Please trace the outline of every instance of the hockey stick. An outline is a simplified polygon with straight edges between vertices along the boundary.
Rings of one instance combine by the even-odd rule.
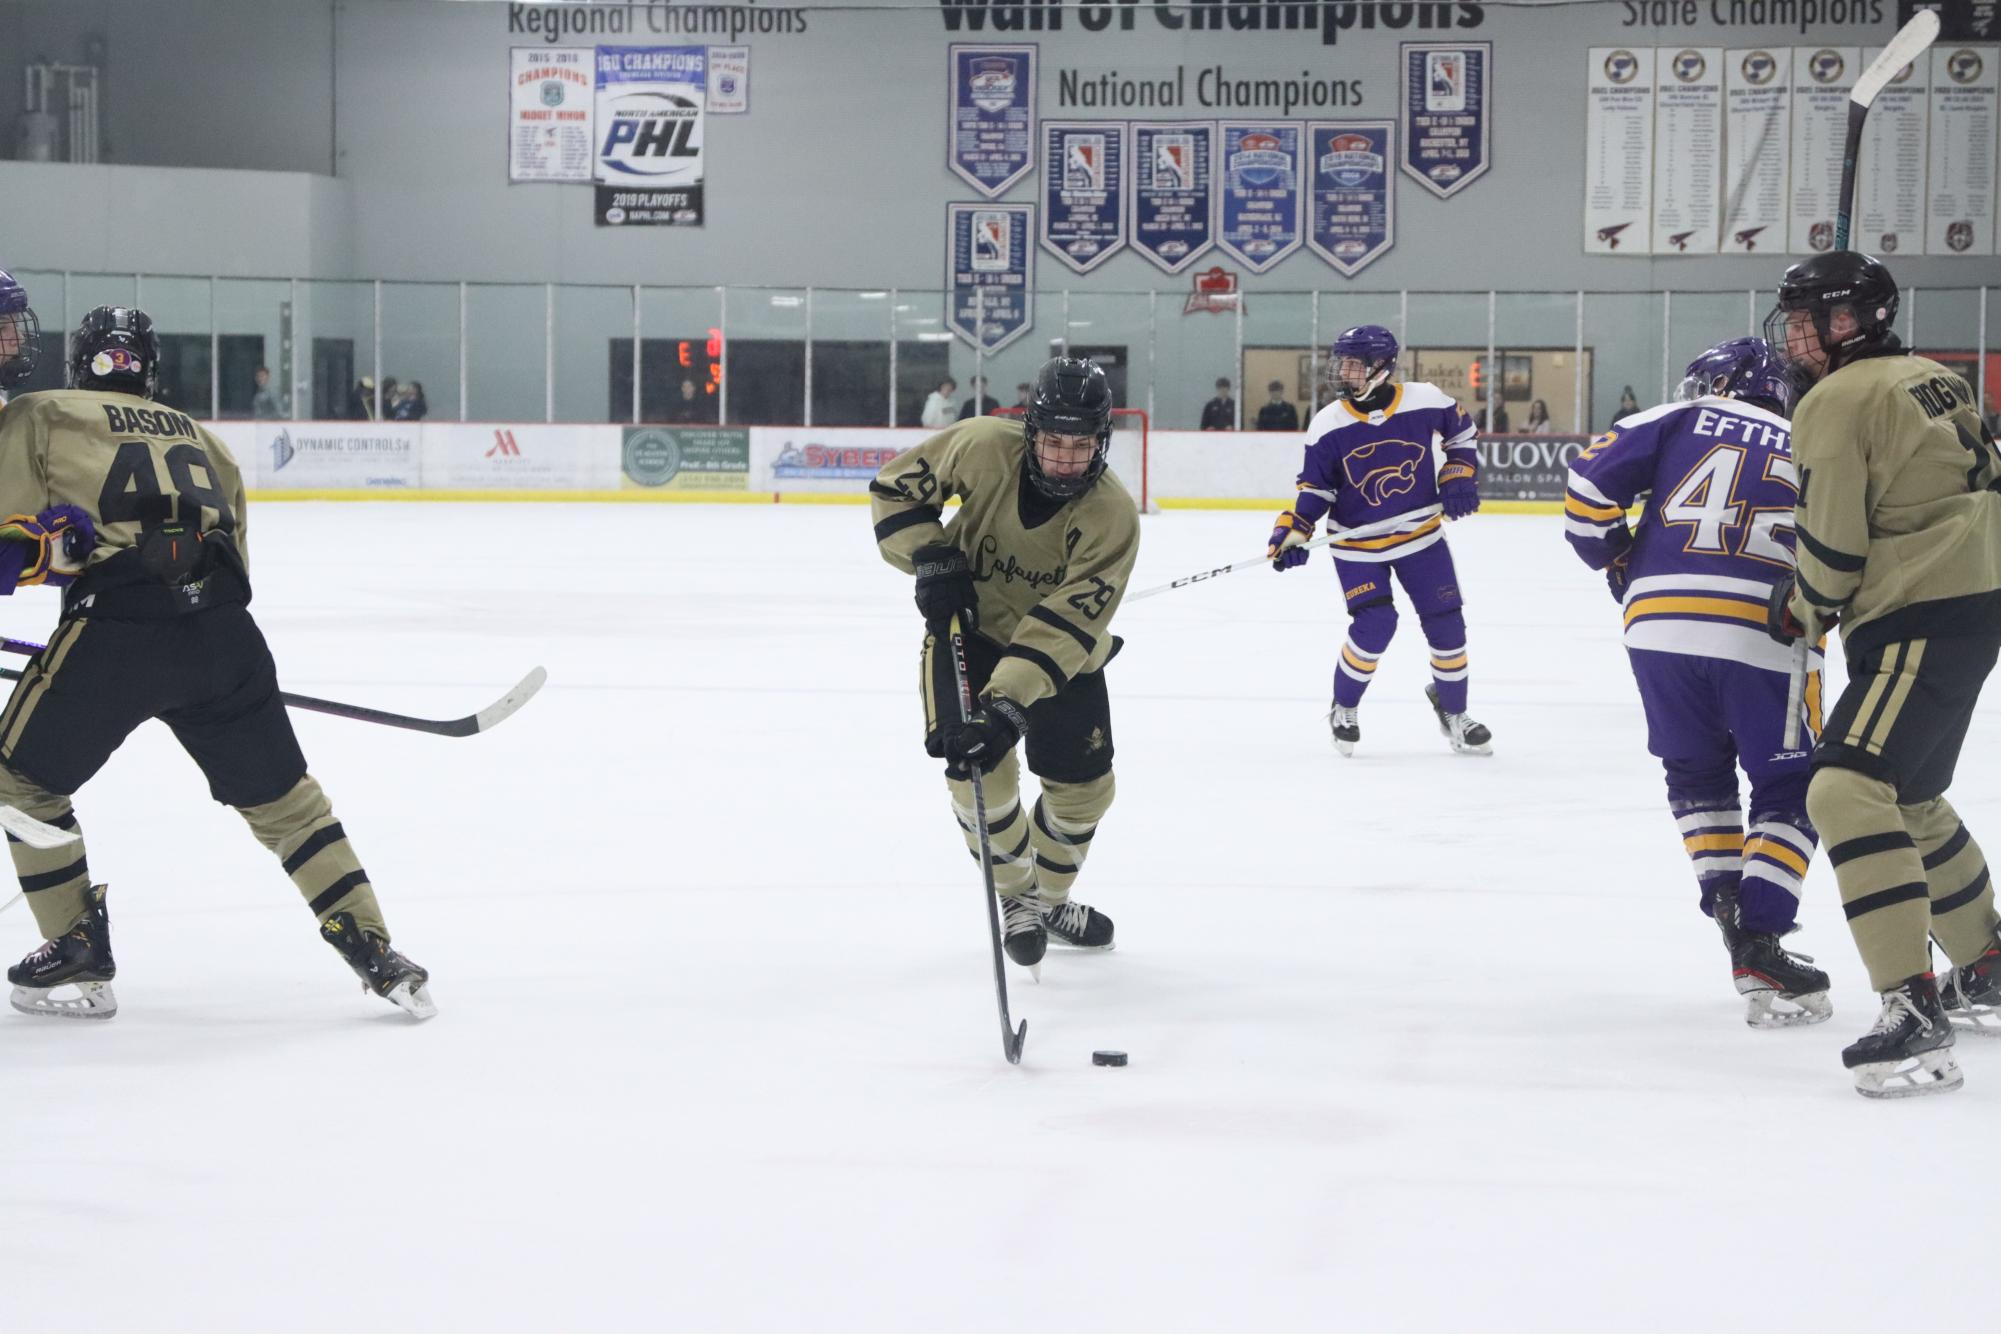
[[[1347,529],[1334,529],[1293,549],[1309,551],[1340,541],[1384,535],[1411,521],[1413,517],[1427,518],[1442,512],[1441,507],[1434,505],[1425,507],[1375,523]],[[1259,556],[1225,566],[1197,572],[1169,582],[1127,595],[1123,602],[1129,603],[1258,566],[1271,564],[1271,556]]]
[[[535,667],[502,696],[475,714],[467,714],[462,718],[416,718],[358,704],[349,704],[281,690],[277,695],[287,708],[303,708],[315,714],[331,714],[336,718],[351,718],[356,722],[373,722],[385,728],[401,728],[407,732],[429,732],[434,736],[471,736],[492,730],[516,714],[548,678],[548,672]],[[0,668],[0,680],[19,680],[23,676],[13,668]],[[6,640],[0,647],[14,653],[22,640]],[[4,816],[0,816],[0,828],[8,828]]]
[[[1934,9],[1919,10],[1861,73],[1849,99],[1833,246],[1837,251],[1849,248],[1859,153],[1864,125],[1874,99],[1905,66],[1911,64],[1929,48],[1940,32],[1940,17]]]
[[[999,913],[982,776],[976,767],[971,767],[969,777],[974,797],[980,863],[982,869],[996,991],[1004,1053],[1010,1064],[1020,1064],[1028,1024],[1024,1018],[1016,1029],[1011,1021],[1006,984]],[[959,618],[955,615],[950,626],[949,643],[962,720],[969,723],[973,710],[973,703],[965,657],[964,638]]]
[[[1809,670],[1811,647],[1809,640],[1804,635],[1793,644],[1788,684],[1787,711],[1781,749],[1788,752],[1797,751],[1801,743],[1803,726],[1802,713],[1805,681]]]

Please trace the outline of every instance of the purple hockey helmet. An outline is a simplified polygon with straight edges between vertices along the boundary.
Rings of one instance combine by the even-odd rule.
[[[1789,418],[1794,400],[1794,383],[1786,362],[1760,337],[1740,337],[1715,345],[1690,362],[1675,398],[1688,402],[1711,394],[1756,403]]]

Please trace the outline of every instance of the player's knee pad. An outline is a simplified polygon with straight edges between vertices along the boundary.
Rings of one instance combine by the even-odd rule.
[[[1848,767],[1823,765],[1815,769],[1806,795],[1807,814],[1823,840],[1832,845],[1856,835],[1887,832],[1902,829],[1902,817],[1897,807],[1895,787],[1890,783]]]
[[[308,775],[303,777],[285,794],[271,803],[237,808],[261,844],[281,857],[288,855],[287,844],[300,842],[314,826],[332,820],[331,803],[313,777]]]
[[[1350,607],[1351,619],[1348,636],[1358,646],[1372,653],[1380,653],[1390,642],[1397,628],[1399,616],[1393,603],[1387,596]]]
[[[1420,623],[1427,642],[1434,647],[1464,649],[1466,642],[1466,629],[1462,610],[1456,605],[1450,609],[1434,611],[1420,616]]]
[[[71,808],[70,798],[49,791],[5,764],[0,764],[0,804],[11,806],[39,820],[47,822],[58,816],[67,815]]]
[[[1040,806],[1062,833],[1089,831],[1101,821],[1115,798],[1115,780],[1110,772],[1082,783],[1043,782]]]
[[[1662,761],[1670,808],[1678,815],[1693,810],[1726,808],[1735,811],[1739,801],[1734,764],[1727,759],[1717,762],[1708,760],[1696,761],[1671,759]]]

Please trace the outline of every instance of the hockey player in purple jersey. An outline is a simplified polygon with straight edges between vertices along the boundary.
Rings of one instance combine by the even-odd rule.
[[[1624,639],[1646,716],[1650,751],[1664,763],[1669,805],[1698,880],[1702,910],[1714,917],[1730,950],[1734,980],[1753,1027],[1777,1027],[1818,1022],[1830,1016],[1827,975],[1781,947],[1779,938],[1794,928],[1802,881],[1818,840],[1805,811],[1811,749],[1784,749],[1791,654],[1763,631],[1769,589],[1792,573],[1795,484],[1788,419],[1793,393],[1782,362],[1760,338],[1739,338],[1713,347],[1689,365],[1676,402],[1621,418],[1570,465],[1565,510],[1566,538],[1586,564],[1603,571],[1623,609]],[[1818,655],[1805,700],[1807,735],[1819,733]],[[1737,770],[1741,765],[1751,786],[1749,838],[1739,803]],[[1627,530],[1626,508],[1647,496],[1637,530]]]
[[[1480,505],[1474,424],[1450,397],[1429,383],[1391,381],[1400,349],[1395,336],[1382,326],[1364,325],[1340,333],[1330,352],[1330,367],[1339,398],[1315,414],[1306,431],[1305,458],[1294,508],[1280,514],[1266,553],[1280,572],[1305,563],[1315,527],[1330,512],[1336,529],[1368,528],[1371,534],[1330,543],[1351,623],[1335,672],[1329,722],[1335,746],[1346,757],[1359,741],[1358,705],[1399,622],[1390,587],[1392,574],[1414,606],[1430,648],[1431,683],[1425,691],[1451,748],[1460,754],[1491,754],[1491,733],[1466,714],[1469,671],[1462,599],[1442,523],[1475,513]],[[1443,445],[1444,463],[1435,464],[1434,447]]]

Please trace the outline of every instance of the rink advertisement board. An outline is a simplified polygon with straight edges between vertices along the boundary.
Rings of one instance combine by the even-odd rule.
[[[1485,173],[1491,165],[1493,43],[1421,43],[1401,45],[1402,170],[1440,198],[1450,197]]]
[[[256,424],[253,449],[255,482],[262,489],[408,490],[422,484],[420,428],[416,423],[354,422],[277,422]]]
[[[596,47],[596,88],[595,219],[600,226],[648,225],[701,226],[704,220],[703,124],[707,97],[707,47]]]
[[[1586,435],[1498,435],[1480,438],[1477,443],[1480,470],[1479,485],[1483,500],[1560,501],[1565,494],[1567,469],[1592,439]]]
[[[752,431],[752,490],[780,493],[865,493],[869,482],[895,456],[933,434],[923,429],[762,427]]]
[[[590,456],[590,437],[574,426],[553,425],[495,424],[426,424],[421,433],[420,480],[425,489],[468,490],[560,490],[588,488],[597,481]]]
[[[987,199],[997,198],[1032,171],[1035,153],[1036,79],[1036,48],[1032,46],[979,46],[952,44],[948,52],[948,168]]]
[[[629,426],[622,428],[620,487],[629,490],[710,491],[742,491],[747,489],[750,469],[750,429],[746,427]]]
[[[589,182],[593,179],[594,95],[593,49],[588,47],[514,48],[510,52],[509,182]]]
[[[990,352],[1006,346],[1028,330],[1033,320],[1033,205],[956,203],[948,204],[947,273],[947,328],[971,345]]]

